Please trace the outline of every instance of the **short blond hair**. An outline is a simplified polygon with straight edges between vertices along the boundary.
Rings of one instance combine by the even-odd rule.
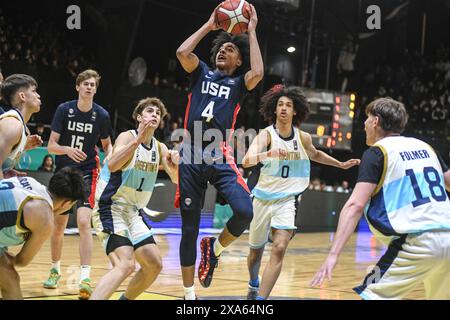
[[[153,97],[146,97],[148,98],[141,99],[138,103],[133,112],[132,117],[138,127],[139,124],[137,120],[137,116],[142,114],[142,113],[147,107],[152,106],[157,106],[160,111],[161,116],[160,117],[161,121],[167,114],[167,110],[164,104],[159,98]]]
[[[98,72],[92,69],[88,69],[84,71],[80,73],[79,73],[76,79],[76,85],[78,86],[84,81],[91,78],[94,78],[96,82],[96,86],[98,89],[99,83],[101,78]]]

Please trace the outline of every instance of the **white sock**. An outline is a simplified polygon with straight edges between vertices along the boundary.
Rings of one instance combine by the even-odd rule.
[[[220,243],[218,237],[214,242],[214,253],[216,257],[219,257],[221,253],[225,250],[225,246],[224,248]]]
[[[80,266],[80,282],[87,278],[90,278],[90,271],[91,267],[88,265],[84,265]]]
[[[183,287],[184,289],[184,296],[185,300],[195,300],[196,298],[194,285],[190,286],[192,287]]]
[[[53,262],[52,263],[51,269],[52,267],[52,269],[56,269],[59,275],[60,273],[61,275],[60,264],[60,259],[59,261]]]

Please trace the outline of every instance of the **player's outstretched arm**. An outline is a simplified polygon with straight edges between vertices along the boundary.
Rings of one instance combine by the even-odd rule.
[[[128,162],[132,159],[134,152],[137,149],[141,142],[130,133],[131,132],[126,131],[121,133],[117,138],[112,151],[108,157],[108,168],[110,172],[114,172],[120,170],[126,166]]]
[[[252,167],[256,165],[260,162],[265,160],[269,158],[274,158],[283,157],[287,155],[287,151],[282,149],[268,150],[267,152],[267,148],[271,143],[270,135],[266,130],[262,130],[255,138],[249,148],[249,149],[243,159],[242,167],[247,168]]]
[[[145,123],[141,121],[137,130],[138,132],[137,137],[135,137],[128,131],[122,132],[117,138],[112,151],[108,158],[108,168],[110,172],[114,172],[120,170],[126,166],[132,158],[135,151],[141,143],[148,139],[149,132],[152,128],[151,127],[151,122],[149,121]]]
[[[338,161],[338,160],[328,155],[324,152],[316,149],[313,144],[311,136],[308,133],[301,131],[301,137],[302,143],[309,158],[311,160],[319,163],[336,167],[343,169],[348,169],[356,165],[360,165],[360,159],[351,159],[345,162]]]
[[[1,167],[15,145],[19,144],[22,134],[22,129],[23,131],[22,125],[19,120],[12,117],[8,117],[1,120],[0,123],[0,167]],[[2,170],[0,170],[0,179],[4,179],[3,175]]]
[[[214,10],[210,17],[208,21],[203,25],[193,34],[180,45],[176,52],[176,55],[182,66],[185,71],[189,73],[193,72],[197,67],[199,63],[199,59],[193,52],[196,47],[201,40],[211,31],[218,30],[219,28],[215,20],[215,13],[219,5]]]
[[[358,223],[363,213],[364,207],[369,200],[376,187],[376,184],[364,182],[356,183],[355,189],[341,211],[337,229],[329,254],[326,260],[312,279],[310,285],[313,286],[320,286],[326,277],[330,282],[331,278],[332,272],[345,245],[355,230]]]
[[[178,184],[178,171],[179,155],[178,151],[174,150],[168,150],[167,146],[165,144],[161,143],[160,142],[161,150],[161,163],[165,171],[169,176],[174,184]]]
[[[256,34],[256,26],[258,22],[257,12],[254,6],[251,3],[249,6],[250,21],[248,26],[248,30],[250,50],[250,60],[251,70],[245,74],[245,82],[247,90],[253,90],[262,79],[264,75],[264,66],[262,57]]]
[[[15,257],[15,266],[23,267],[29,264],[40,249],[45,241],[49,238],[53,230],[54,222],[52,209],[46,201],[42,200],[30,200],[23,206],[23,211],[25,226],[31,231],[31,235],[26,241],[21,250]]]

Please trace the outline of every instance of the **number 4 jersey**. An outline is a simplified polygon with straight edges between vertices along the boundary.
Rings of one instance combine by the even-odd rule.
[[[60,134],[60,138],[58,142],[61,146],[68,146],[82,150],[87,156],[86,160],[80,163],[76,163],[66,155],[57,155],[55,158],[56,170],[66,166],[75,167],[84,172],[97,168],[99,159],[96,146],[100,139],[105,139],[110,137],[112,131],[108,112],[103,108],[97,104],[93,103],[92,109],[87,112],[80,111],[77,106],[77,100],[73,100],[59,105],[53,118],[51,126],[52,131]]]
[[[186,110],[184,125],[191,135],[191,139],[194,139],[194,135],[195,121],[202,125],[200,127],[203,132],[210,128],[214,128],[220,130],[223,136],[223,141],[229,139],[227,130],[234,129],[237,116],[244,98],[248,91],[245,86],[244,75],[227,76],[218,70],[211,70],[204,62],[200,61],[198,67],[192,72],[191,77],[190,92],[188,96],[188,104]]]
[[[378,179],[377,187],[372,196],[366,211],[366,217],[373,232],[382,238],[386,236],[390,237],[433,230],[450,230],[450,203],[446,192],[442,166],[437,155],[429,145],[417,139],[399,136],[383,138],[364,154],[360,169],[360,178],[362,175],[361,170],[368,172],[372,171],[376,164],[370,165],[364,164],[365,161],[370,162],[369,154],[374,152],[375,148],[381,150],[384,161],[376,171],[382,174]],[[374,182],[367,179],[358,178],[358,182]]]

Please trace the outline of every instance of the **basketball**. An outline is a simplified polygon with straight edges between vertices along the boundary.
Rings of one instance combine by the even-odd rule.
[[[220,28],[229,33],[236,35],[247,31],[250,18],[250,14],[249,13],[250,7],[247,1],[243,0],[227,0],[222,2],[216,12],[216,21]]]

